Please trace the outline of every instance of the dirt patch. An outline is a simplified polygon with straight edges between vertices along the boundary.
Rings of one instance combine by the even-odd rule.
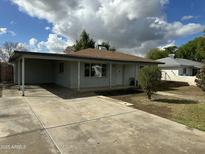
[[[171,93],[183,95],[196,96],[205,96],[205,91],[204,91],[198,87],[196,86],[190,86],[184,82],[180,82],[168,81],[162,81],[159,87],[159,91],[166,91]]]
[[[134,94],[115,96],[111,96],[112,98],[121,100],[133,104],[132,107],[153,114],[181,123],[191,128],[196,128],[201,130],[205,130],[205,103],[203,102],[198,102],[193,100],[189,100],[189,99],[185,97],[184,99],[171,96],[157,95],[153,95],[153,97],[151,101],[147,99],[146,95],[142,93],[136,93],[138,94]]]
[[[113,96],[112,98],[118,99],[133,104],[131,107],[148,112],[153,114],[158,115],[165,118],[171,118],[171,114],[172,110],[171,107],[164,105],[159,105],[156,103],[154,103],[150,101],[142,94],[137,94],[136,96],[136,93],[133,97],[133,95],[119,96]],[[155,97],[156,99],[156,96]]]
[[[171,81],[161,81],[161,82],[158,89],[160,91],[166,91],[175,90],[181,87],[189,87],[189,84],[185,82],[181,82]]]
[[[142,110],[153,114],[158,115],[165,118],[170,118],[171,116],[171,109],[170,107],[162,106],[150,105],[152,104],[146,105],[138,105],[137,104],[133,105],[134,108]]]
[[[138,89],[133,88],[127,89],[111,90],[107,90],[89,91],[79,91],[81,92],[75,91],[75,90],[60,86],[53,84],[44,84],[40,85],[40,87],[45,89],[55,95],[64,99],[80,98],[85,97],[100,95],[112,97],[113,96],[118,96],[130,94],[142,93],[143,92]],[[32,92],[32,89],[30,89],[28,90]],[[36,91],[35,88],[34,91]]]
[[[187,99],[198,101],[199,100],[200,102],[204,102],[205,98],[205,91],[204,91],[198,87],[196,86],[191,86],[183,84],[183,82],[173,82],[163,81],[160,85],[159,91],[166,91],[168,93],[179,95],[181,96],[178,98]]]
[[[178,99],[168,99],[165,98],[161,99],[155,99],[154,101],[167,103],[176,104],[197,104],[198,102],[193,100],[183,99],[185,100],[180,99],[182,100]]]
[[[176,94],[184,95],[193,96],[193,97],[197,96],[201,96],[205,98],[205,92],[198,87],[194,86],[190,86],[186,87],[188,86],[182,86],[184,87],[179,87],[174,90],[172,90],[168,91],[168,92]]]
[[[134,94],[138,93],[142,93],[143,92],[139,89],[133,88],[128,88],[130,89],[125,89],[113,90],[99,91],[94,92],[98,95],[109,96],[113,97],[111,96],[115,97],[113,96],[119,96],[119,97],[123,95],[123,96],[126,95]]]

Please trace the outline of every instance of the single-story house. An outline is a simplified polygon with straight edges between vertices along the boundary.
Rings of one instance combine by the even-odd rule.
[[[135,86],[138,80],[139,69],[146,65],[157,65],[161,63],[156,61],[144,58],[123,53],[115,51],[116,52],[89,48],[76,52],[62,53],[42,53],[36,52],[18,51],[14,51],[13,55],[11,56],[10,61],[14,66],[14,83],[22,86],[22,95],[24,95],[24,84],[33,84],[54,83],[66,87],[79,90],[83,89],[94,88],[103,88],[101,87],[113,88],[118,86],[124,87]]]
[[[178,81],[187,82],[191,85],[195,85],[195,79],[196,75],[204,65],[203,63],[198,62],[186,59],[179,58],[175,58],[175,56],[174,54],[170,54],[169,57],[164,58],[156,60],[159,62],[165,63],[158,66],[161,68],[162,74],[162,79],[165,80]]]

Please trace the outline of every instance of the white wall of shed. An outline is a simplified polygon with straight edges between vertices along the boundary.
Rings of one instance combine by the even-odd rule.
[[[161,68],[162,74],[162,79],[168,79],[166,78],[170,79],[169,78],[171,79],[175,77],[175,76],[179,76],[180,70],[181,72],[180,68],[174,67],[176,68],[172,67],[174,68]]]
[[[161,68],[162,74],[162,80],[171,81],[187,82],[190,85],[196,85],[195,81],[196,77],[195,76],[191,76],[193,72],[191,71],[193,71],[192,68],[188,67],[187,68],[187,74],[185,75],[183,75],[183,67],[172,67],[168,68]]]

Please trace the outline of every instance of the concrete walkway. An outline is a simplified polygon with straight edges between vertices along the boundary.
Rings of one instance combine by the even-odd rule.
[[[3,98],[0,99],[0,153],[34,153],[45,154],[49,153],[96,154],[116,154],[123,153],[130,154],[143,153],[156,154],[160,153],[173,154],[190,153],[203,154],[205,150],[205,132],[199,131],[194,129],[190,129],[185,126],[157,116],[129,107],[128,103],[102,96],[97,96],[73,99],[63,99],[40,87],[36,87],[33,89],[27,90],[25,98],[18,95],[18,91],[13,90],[9,91],[8,89],[3,92]]]

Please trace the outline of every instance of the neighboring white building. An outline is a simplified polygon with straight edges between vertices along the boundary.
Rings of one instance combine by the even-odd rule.
[[[164,58],[160,59],[156,60],[165,64],[160,64],[159,67],[161,68],[162,72],[162,80],[168,80],[175,81],[188,82],[189,85],[196,85],[195,81],[196,75],[201,68],[202,68],[204,64],[199,62],[194,61],[180,58],[174,58],[176,57],[172,54],[170,54],[169,57]]]
[[[45,53],[29,52],[15,51],[11,57],[10,62],[14,64],[14,83],[22,86],[23,96],[24,94],[24,84],[33,84],[54,83],[66,87],[79,90],[84,89],[84,90],[92,88],[96,89],[109,88],[122,87],[127,88],[131,86],[135,86],[137,84],[139,71],[142,66],[149,65],[157,65],[161,63],[159,62],[144,58],[122,53],[115,51],[116,52],[94,49],[87,49],[76,52],[70,52],[67,54]]]

